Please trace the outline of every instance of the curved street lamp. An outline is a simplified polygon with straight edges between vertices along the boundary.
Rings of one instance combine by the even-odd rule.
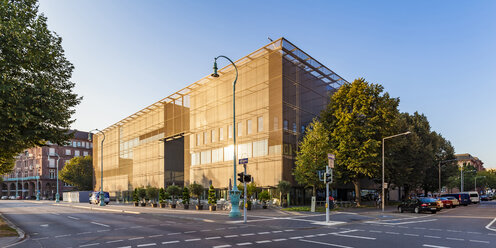
[[[217,59],[222,58],[220,57],[227,59],[232,64],[235,69],[236,74],[235,78],[233,82],[233,131],[234,153],[233,157],[234,183],[233,188],[230,192],[231,206],[231,210],[228,216],[232,218],[241,216],[239,208],[240,192],[237,187],[236,182],[236,155],[237,151],[236,140],[236,133],[235,110],[235,88],[238,76],[238,70],[234,62],[226,56],[220,55],[214,59],[213,73],[210,75],[213,77],[219,77],[217,63]]]
[[[94,129],[88,132],[88,140],[91,141],[92,141],[92,132],[95,131],[96,131],[102,134],[103,136],[103,138],[101,142],[101,155],[100,153],[101,161],[101,178],[100,197],[100,206],[105,206],[104,198],[105,200],[103,189],[103,143],[105,139],[105,133],[102,131],[98,129]]]
[[[57,189],[55,198],[56,198],[55,202],[58,203],[59,203],[60,196],[59,193],[59,162],[60,156],[55,152],[54,151],[54,155],[57,156],[56,168],[57,178],[56,185]],[[50,152],[48,155],[48,159],[50,159]]]

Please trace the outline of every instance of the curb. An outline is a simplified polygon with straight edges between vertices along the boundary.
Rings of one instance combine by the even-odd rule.
[[[9,242],[3,246],[3,247],[7,248],[22,242],[26,240],[27,237],[24,231],[18,227],[12,222],[8,219],[2,214],[0,212],[0,218],[2,218],[11,228],[15,229],[18,235],[18,237],[12,241]]]

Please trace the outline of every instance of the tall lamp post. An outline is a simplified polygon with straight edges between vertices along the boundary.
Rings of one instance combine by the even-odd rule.
[[[236,140],[236,132],[235,109],[235,88],[238,76],[238,70],[234,62],[226,56],[220,55],[214,59],[213,73],[210,75],[213,77],[219,77],[217,65],[217,59],[221,58],[221,57],[226,59],[232,64],[235,69],[236,74],[233,83],[233,133],[234,151],[233,160],[234,180],[236,180],[237,173],[236,172],[236,155],[237,151]],[[231,210],[229,214],[230,217],[233,218],[241,216],[241,213],[239,209],[240,192],[237,187],[236,183],[234,183],[233,188],[230,192],[231,205]]]
[[[442,186],[441,185],[441,164],[444,163],[448,162],[457,161],[457,159],[453,159],[449,160],[440,160],[438,163],[438,175],[439,191],[439,195],[441,195]]]
[[[105,203],[104,198],[105,200],[103,189],[103,143],[105,139],[105,133],[102,131],[98,129],[94,129],[94,130],[89,131],[88,138],[89,141],[92,141],[92,132],[95,131],[100,132],[103,136],[103,138],[101,142],[101,155],[100,153],[101,161],[101,176],[100,195],[100,206],[105,206]]]
[[[385,176],[385,172],[384,168],[385,168],[384,164],[385,159],[384,158],[384,143],[386,139],[388,139],[404,135],[407,135],[411,133],[412,132],[408,131],[407,132],[385,137],[382,140],[382,186],[381,184],[382,192],[382,198],[381,202],[382,212],[384,212],[385,206],[385,189],[384,184]]]
[[[57,189],[55,198],[56,198],[55,202],[58,203],[59,203],[60,196],[59,193],[59,161],[60,157],[55,151],[53,155],[57,156],[56,167],[56,185]],[[48,155],[48,159],[50,159],[50,152]]]

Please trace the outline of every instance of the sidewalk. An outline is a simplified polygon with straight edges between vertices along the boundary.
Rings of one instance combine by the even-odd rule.
[[[0,215],[0,219],[4,221],[10,228],[15,229],[15,230],[17,233],[17,235],[8,237],[0,237],[0,247],[5,247],[3,248],[9,247],[21,241],[25,238],[25,232],[16,226],[9,220],[6,218],[1,214]]]

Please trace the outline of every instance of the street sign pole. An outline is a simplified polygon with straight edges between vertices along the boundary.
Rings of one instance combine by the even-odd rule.
[[[243,179],[244,183],[244,223],[247,223],[247,187],[245,179],[244,181]],[[245,176],[247,172],[246,169],[246,163],[242,166],[244,166],[244,170]]]
[[[329,182],[328,184],[327,179],[326,177],[329,172],[329,166],[326,166],[326,172],[325,176],[326,184],[326,223],[329,223]]]

